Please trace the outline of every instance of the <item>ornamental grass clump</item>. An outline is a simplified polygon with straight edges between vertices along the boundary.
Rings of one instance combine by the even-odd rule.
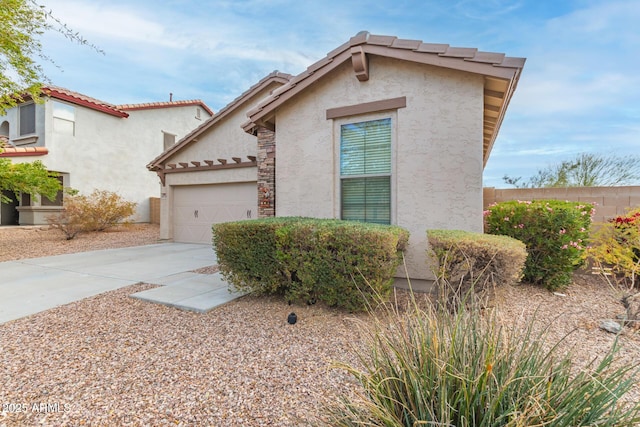
[[[584,263],[592,216],[594,209],[591,204],[574,202],[551,200],[540,200],[538,201],[510,201],[491,205],[485,213],[485,231],[490,234],[505,235],[520,240],[526,245],[528,256],[526,260],[523,281],[544,286],[551,291],[566,287],[571,283],[573,272]]]
[[[373,324],[362,324],[366,345],[355,349],[358,363],[337,365],[352,375],[360,386],[356,393],[343,395],[338,403],[327,408],[322,423],[332,426],[454,426],[458,427],[553,426],[640,426],[640,403],[623,399],[637,380],[638,368],[627,365],[614,368],[613,363],[617,349],[616,345],[602,358],[581,369],[573,365],[570,355],[559,350],[558,343],[545,345],[546,332],[534,332],[533,319],[521,328],[501,326],[495,315],[477,309],[459,310],[452,314],[440,305],[421,308],[414,302],[406,312],[395,309],[376,317]]]

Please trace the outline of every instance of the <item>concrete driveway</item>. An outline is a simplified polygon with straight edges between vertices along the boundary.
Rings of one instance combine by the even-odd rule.
[[[0,323],[23,317],[61,305],[140,282],[165,285],[162,289],[141,292],[139,298],[197,311],[207,311],[212,304],[202,304],[203,296],[211,295],[222,296],[223,303],[238,296],[229,293],[219,274],[205,276],[191,271],[216,264],[216,257],[211,245],[179,243],[163,243],[143,246],[95,251],[5,262],[0,262]],[[191,300],[199,301],[201,305],[192,307],[187,303]]]

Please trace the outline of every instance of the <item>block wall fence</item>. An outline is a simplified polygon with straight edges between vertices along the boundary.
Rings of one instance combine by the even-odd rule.
[[[579,187],[555,188],[497,189],[493,187],[484,187],[483,192],[483,205],[485,210],[490,204],[513,200],[537,200],[546,199],[561,200],[590,203],[595,203],[595,214],[593,218],[594,223],[604,222],[611,218],[625,213],[631,208],[640,207],[640,186],[621,186],[619,187]]]
[[[150,221],[148,221],[152,224],[160,224],[160,198],[155,197],[151,197],[150,200]]]

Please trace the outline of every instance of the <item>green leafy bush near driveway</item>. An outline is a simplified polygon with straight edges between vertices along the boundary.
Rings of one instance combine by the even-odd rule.
[[[400,227],[337,220],[290,217],[280,217],[218,224],[213,226],[213,244],[223,276],[238,289],[261,294],[282,294],[290,301],[302,301],[307,302],[322,301],[328,305],[355,311],[364,310],[374,294],[388,295],[392,288],[393,276],[401,261],[401,253],[407,245],[409,233]]]
[[[507,236],[492,235],[456,230],[427,230],[428,243],[429,247],[428,253],[433,265],[433,272],[438,279],[439,284],[447,284],[451,286],[447,297],[459,300],[463,299],[469,290],[473,288],[475,292],[482,293],[494,284],[505,285],[511,285],[517,283],[522,278],[524,266],[527,256],[525,244],[518,240]]]
[[[638,379],[638,367],[630,365],[614,366],[615,346],[600,360],[579,368],[573,365],[570,353],[562,351],[559,343],[547,342],[545,332],[534,332],[533,320],[521,327],[503,328],[495,315],[478,309],[458,310],[454,315],[438,305],[420,309],[414,301],[413,307],[403,312],[393,310],[376,316],[373,326],[364,324],[361,332],[366,338],[366,346],[354,346],[358,362],[336,365],[352,375],[362,388],[355,392],[343,394],[335,405],[326,408],[323,419],[326,426],[404,426],[509,427],[532,426],[572,427],[581,426],[640,426],[640,404],[628,394]]]
[[[540,284],[551,290],[564,288],[571,283],[572,274],[584,261],[593,210],[592,204],[585,203],[551,200],[540,200],[536,201],[510,201],[491,205],[485,213],[486,233],[510,236],[525,243],[528,255],[525,265],[524,280],[534,284]]]

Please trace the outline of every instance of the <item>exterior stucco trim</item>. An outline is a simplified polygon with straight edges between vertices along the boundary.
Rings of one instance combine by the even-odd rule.
[[[326,111],[326,120],[350,116],[365,114],[388,110],[393,110],[406,107],[406,96],[382,100],[353,105],[328,109]]]
[[[251,159],[245,162],[241,162],[227,163],[225,158],[225,163],[213,164],[213,161],[209,160],[203,161],[208,165],[201,165],[201,163],[192,161],[193,166],[191,166],[185,162],[180,163],[181,167],[179,168],[174,164],[168,164],[166,168],[155,170],[161,181],[162,185],[165,185],[165,178],[166,174],[203,171],[226,169],[231,169],[253,167],[257,166],[257,160],[249,158]]]

